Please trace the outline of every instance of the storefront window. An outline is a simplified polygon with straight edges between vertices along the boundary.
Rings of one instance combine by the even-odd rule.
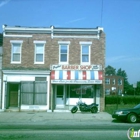
[[[70,98],[93,98],[94,94],[94,86],[92,85],[70,85],[70,91],[69,89],[70,93]]]
[[[38,81],[34,82],[22,82],[21,85],[21,102],[22,104],[31,105],[46,105],[47,103],[47,82],[45,81]]]

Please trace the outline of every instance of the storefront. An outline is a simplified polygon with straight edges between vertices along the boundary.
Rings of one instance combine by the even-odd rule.
[[[51,68],[51,93],[51,100],[52,98],[51,106],[52,110],[70,110],[74,104],[75,106],[79,99],[88,104],[95,103],[99,104],[99,110],[100,108],[100,96],[102,89],[102,81],[103,79],[102,66],[98,65],[52,65]]]
[[[32,110],[30,111],[37,110],[48,110],[49,108],[49,96],[50,78],[50,71],[25,71],[27,70],[22,71],[18,70],[19,71],[13,70],[3,70],[3,83],[2,102],[2,109],[5,110],[15,111]]]

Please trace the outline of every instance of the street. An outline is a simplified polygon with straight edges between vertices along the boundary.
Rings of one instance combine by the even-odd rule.
[[[78,125],[78,123],[75,125],[70,125],[70,122],[66,124],[58,124],[60,123],[48,125],[40,124],[37,125],[37,124],[32,125],[28,124],[15,124],[7,125],[9,124],[0,125],[0,140],[46,140],[80,140],[78,139],[85,140],[119,140],[117,139],[124,140],[128,140],[127,133],[128,129],[131,127],[133,127],[138,130],[140,128],[139,125],[140,124],[133,124],[123,123],[117,122],[119,123],[109,122],[106,123],[104,121],[103,124],[91,122],[91,125],[87,125],[84,123]],[[140,138],[134,138],[136,139],[140,139]]]
[[[5,139],[10,140],[28,140],[26,139],[33,140],[80,140],[78,139],[85,140],[119,140],[117,139],[124,140],[128,140],[126,130],[116,130],[110,131],[100,130],[95,131],[97,130],[7,130],[3,130],[1,131],[0,132],[0,139],[3,140]]]

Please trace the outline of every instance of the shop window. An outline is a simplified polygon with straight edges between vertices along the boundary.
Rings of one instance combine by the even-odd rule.
[[[94,89],[93,85],[70,85],[70,98],[93,98],[94,94]]]
[[[47,82],[43,81],[37,81],[35,82],[22,82],[21,85],[21,104],[28,105],[46,105],[47,103]]]
[[[21,63],[21,50],[23,41],[18,40],[16,41],[17,40],[13,40],[9,42],[11,42],[12,49],[11,47],[11,63]]]

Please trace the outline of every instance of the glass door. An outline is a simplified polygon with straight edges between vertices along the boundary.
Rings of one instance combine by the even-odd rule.
[[[59,107],[64,107],[65,96],[64,95],[64,85],[57,85],[56,94],[56,106]]]

